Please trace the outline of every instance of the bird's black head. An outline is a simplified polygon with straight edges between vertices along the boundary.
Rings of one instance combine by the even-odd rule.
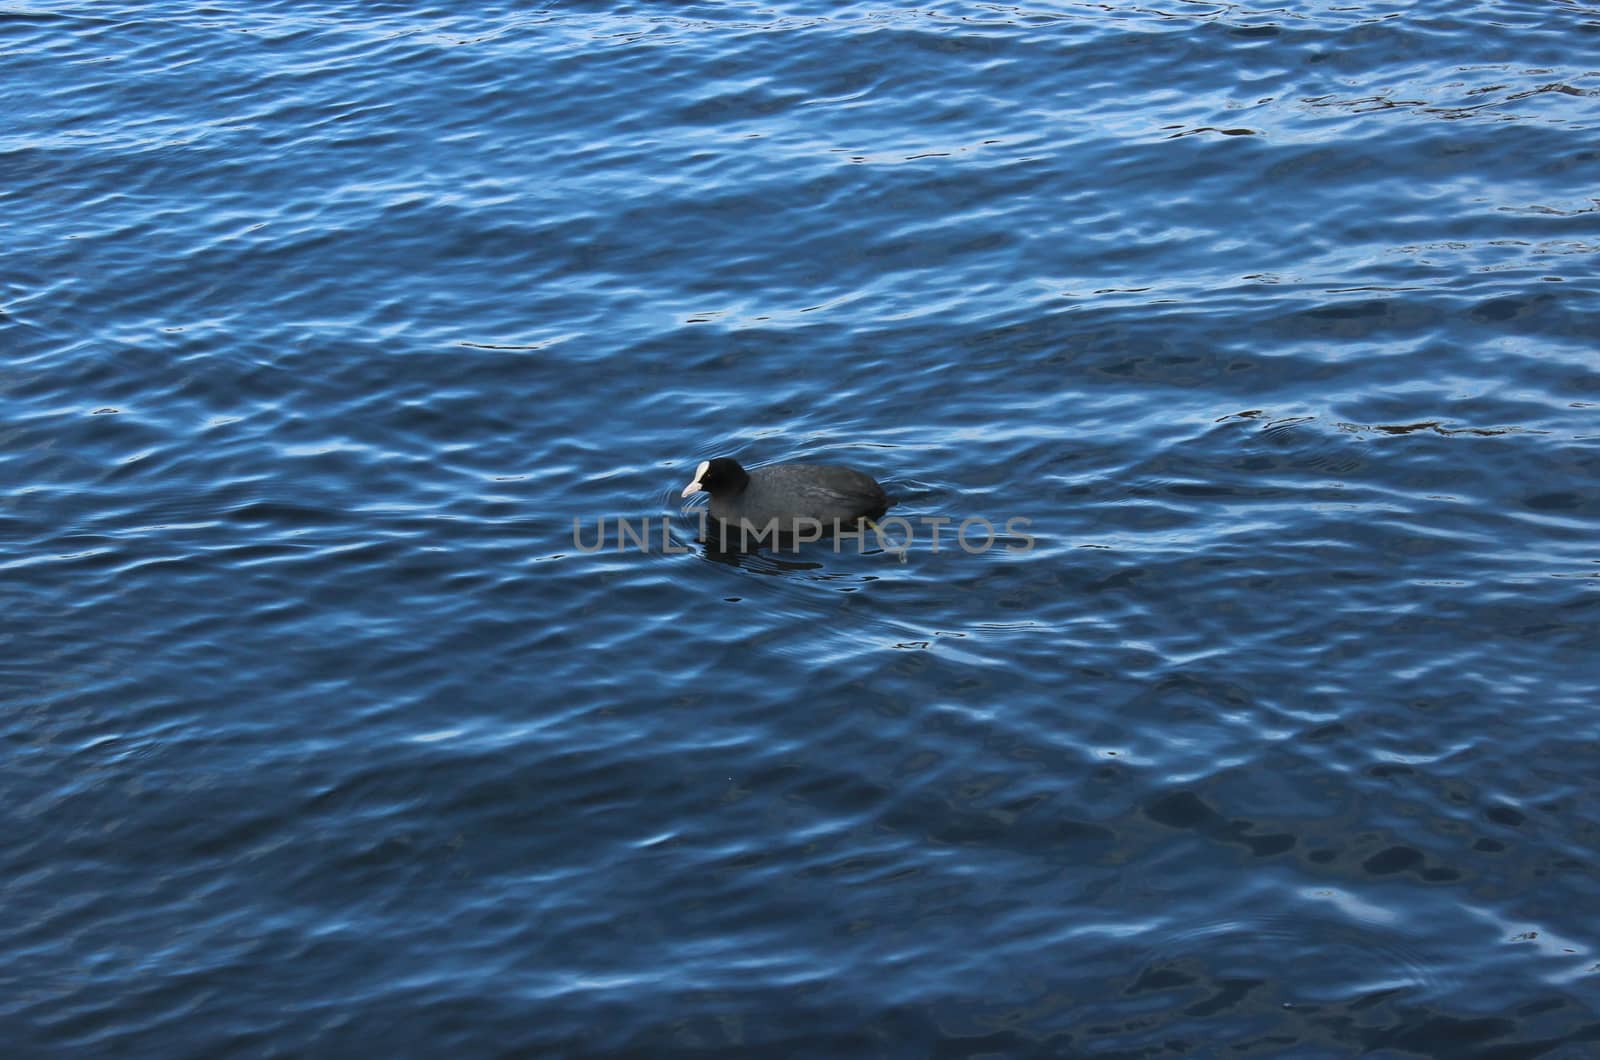
[[[748,482],[748,475],[738,462],[732,458],[723,457],[699,463],[692,482],[682,490],[682,496],[686,497],[698,491],[704,491],[713,495],[732,495],[741,492]]]

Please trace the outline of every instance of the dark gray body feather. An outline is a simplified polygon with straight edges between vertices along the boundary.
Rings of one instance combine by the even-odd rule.
[[[795,533],[806,529],[805,519],[815,520],[826,534],[833,531],[835,522],[852,529],[860,518],[880,515],[889,503],[883,488],[869,476],[854,469],[837,465],[809,464],[784,464],[748,471],[749,480],[744,490],[731,496],[712,495],[709,508],[712,517],[736,527],[742,522],[759,532],[775,519],[780,533]]]

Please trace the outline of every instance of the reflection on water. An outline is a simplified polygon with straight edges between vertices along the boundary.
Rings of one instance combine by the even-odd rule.
[[[1596,1031],[1594,646],[1600,621],[1594,170],[1599,14],[1583,4],[1125,8],[552,7],[548,10],[154,3],[7,10],[0,60],[16,86],[1,133],[9,268],[0,281],[4,681],[2,1013],[12,1054],[579,1055],[1588,1056]],[[868,467],[895,495],[884,541],[724,551],[677,495],[698,461],[729,452]],[[961,548],[962,524],[992,525],[989,548]]]

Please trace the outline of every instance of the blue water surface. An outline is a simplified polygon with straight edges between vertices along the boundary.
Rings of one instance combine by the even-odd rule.
[[[1106,4],[412,4],[309,0],[2,0],[0,154],[0,1036],[7,1056],[1593,1057],[1600,1042],[1600,8],[1587,0]],[[702,548],[682,486],[709,456],[851,463],[882,480],[916,539],[732,556]],[[954,529],[969,518],[1002,528],[992,548],[960,548]],[[649,550],[614,539],[619,519],[650,527]]]

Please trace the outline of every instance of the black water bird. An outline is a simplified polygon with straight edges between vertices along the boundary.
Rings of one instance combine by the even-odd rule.
[[[782,535],[829,533],[855,529],[861,521],[879,518],[891,503],[883,487],[865,472],[839,465],[794,463],[768,466],[748,471],[732,458],[722,457],[699,463],[692,481],[681,491],[684,498],[701,491],[710,494],[709,514],[721,523],[759,534],[773,530]]]

